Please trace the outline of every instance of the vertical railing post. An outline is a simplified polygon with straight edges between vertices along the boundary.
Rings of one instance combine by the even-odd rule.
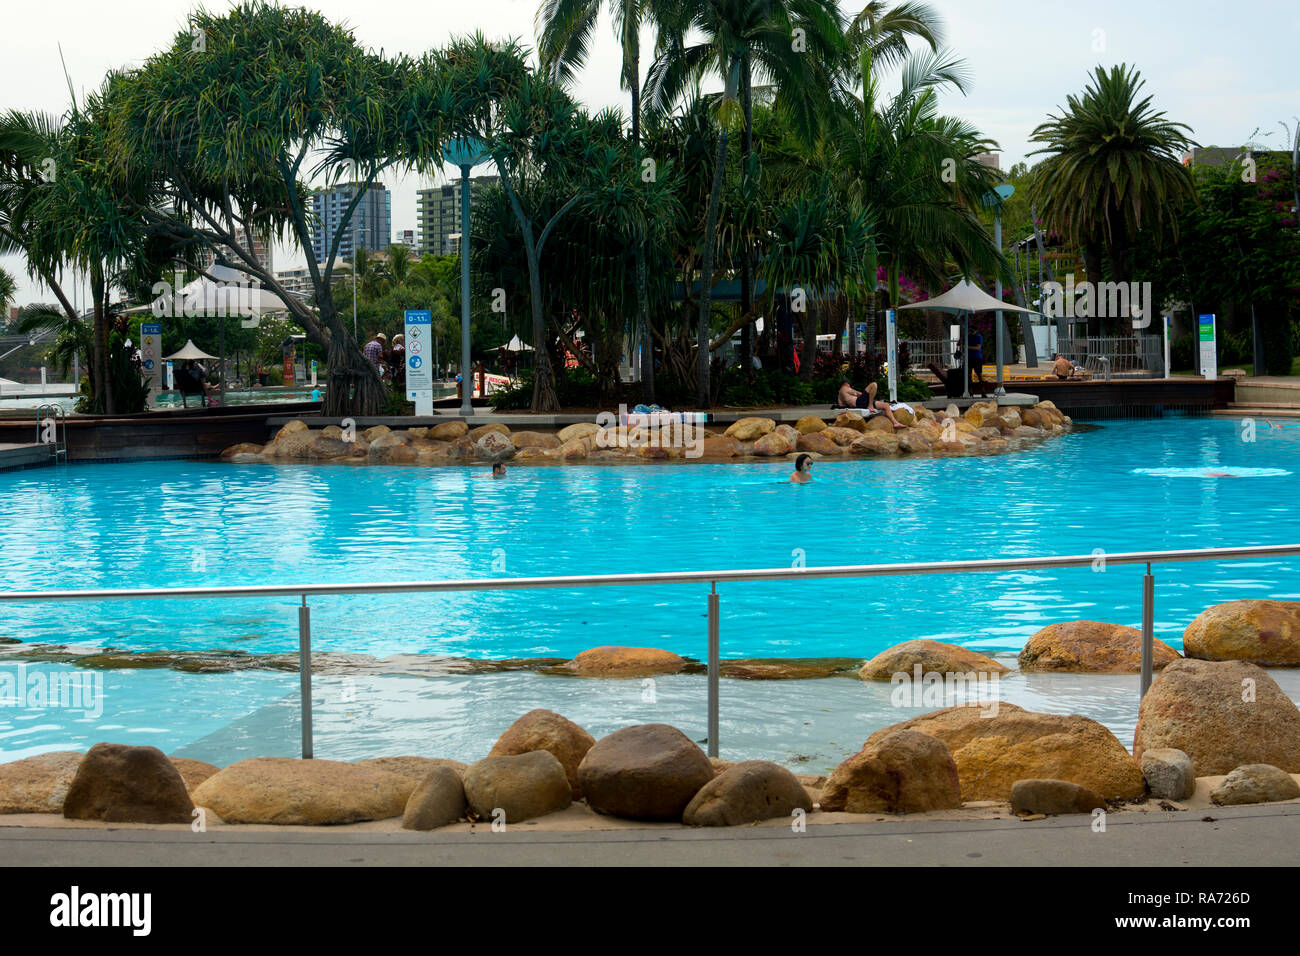
[[[1140,692],[1143,698],[1152,683],[1154,644],[1153,628],[1154,616],[1154,582],[1149,562],[1143,580],[1141,663]]]
[[[311,652],[310,610],[303,594],[299,614],[299,640],[302,754],[302,759],[313,759]]]
[[[719,757],[719,749],[719,597],[716,591],[716,582],[711,582],[711,591],[708,597],[708,729],[707,733],[708,753],[709,757]]]

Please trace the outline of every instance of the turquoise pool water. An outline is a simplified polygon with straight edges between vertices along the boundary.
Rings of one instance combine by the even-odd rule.
[[[495,482],[480,468],[268,466],[181,462],[71,466],[0,474],[0,565],[4,590],[299,582],[337,582],[830,564],[1299,542],[1300,425],[1257,427],[1255,442],[1243,442],[1240,422],[1174,419],[1110,424],[995,458],[817,462],[809,486],[782,484],[790,464],[519,467]],[[1110,569],[720,586],[724,656],[868,656],[905,638],[951,640],[1011,658],[1031,633],[1049,622],[1088,617],[1136,626],[1140,620],[1140,567]],[[700,658],[706,651],[706,586],[313,599],[314,648],[376,656],[419,652],[479,657],[562,656],[607,643],[660,646]],[[340,760],[405,752],[477,760],[515,717],[534,706],[556,708],[599,735],[640,720],[666,721],[702,738],[705,683],[700,677],[660,678],[650,701],[641,681],[577,681],[528,673],[432,678],[358,672],[315,679],[317,755]],[[251,755],[297,754],[297,674],[260,670],[198,675],[170,670],[80,670],[68,664],[32,663],[20,678],[44,687],[70,675],[95,695],[78,706],[49,707],[31,695],[0,707],[0,760],[112,741],[147,744],[222,764]],[[297,648],[295,600],[239,600],[0,606],[0,639],[134,650],[285,652]],[[877,728],[912,715],[891,705],[886,687],[850,679],[788,682],[722,682],[722,756],[781,760],[794,768],[824,773]],[[1156,635],[1179,647],[1183,628],[1203,607],[1242,596],[1300,599],[1300,561],[1157,565]],[[1137,700],[1136,676],[1014,674],[1003,682],[1002,699],[1038,710],[1092,715],[1130,744]],[[1300,674],[1273,672],[1292,698],[1300,699]],[[18,672],[17,657],[0,657],[0,681]]]
[[[790,465],[517,467],[501,482],[479,468],[269,466],[179,462],[71,466],[0,474],[0,557],[4,590],[297,582],[343,582],[834,564],[1300,542],[1300,426],[1258,428],[1255,442],[1243,442],[1241,424],[1229,420],[1173,419],[1109,424],[1000,457],[820,462],[809,486],[782,484]],[[725,656],[868,656],[905,638],[930,637],[987,649],[1014,649],[1046,622],[1084,617],[1137,626],[1140,620],[1140,568],[722,585],[722,649]],[[313,638],[316,649],[380,656],[408,652],[479,657],[571,656],[588,647],[611,643],[658,646],[700,658],[705,639],[705,586],[313,599]],[[223,600],[3,606],[0,636],[24,641],[172,651],[229,648],[260,654],[296,648],[295,600]],[[1176,645],[1186,624],[1207,605],[1244,596],[1300,597],[1300,561],[1256,561],[1157,567],[1156,635]]]

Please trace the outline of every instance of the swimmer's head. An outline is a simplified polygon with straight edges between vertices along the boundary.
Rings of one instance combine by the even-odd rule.
[[[798,472],[807,472],[811,465],[813,459],[810,455],[805,453],[798,456],[795,462],[795,470]]]

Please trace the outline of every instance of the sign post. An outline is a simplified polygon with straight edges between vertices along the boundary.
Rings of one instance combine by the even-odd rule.
[[[897,402],[898,366],[896,311],[890,308],[886,313],[889,399],[892,404]]]
[[[405,354],[407,399],[415,402],[417,416],[431,416],[433,412],[433,388],[432,367],[427,350],[431,340],[432,323],[431,310],[405,310]]]
[[[148,379],[150,392],[155,394],[161,390],[163,378],[162,374],[163,362],[161,356],[161,323],[141,323],[141,358],[144,375]]]
[[[1164,377],[1167,378],[1171,377],[1170,337],[1172,318],[1171,316],[1165,316],[1163,324],[1163,346],[1164,368]]]
[[[312,359],[310,363],[310,381],[313,388],[317,388],[317,360]]]
[[[1216,379],[1218,375],[1217,370],[1216,331],[1216,314],[1204,314],[1198,316],[1198,331],[1200,366],[1201,373],[1207,379]]]
[[[293,370],[294,352],[297,351],[291,344],[284,352],[284,385],[293,385]]]

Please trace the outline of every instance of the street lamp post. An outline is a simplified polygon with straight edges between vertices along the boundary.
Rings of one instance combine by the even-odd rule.
[[[471,137],[462,137],[450,141],[442,152],[447,162],[459,167],[461,171],[461,236],[459,244],[459,251],[461,262],[461,392],[462,398],[460,414],[465,417],[473,417],[472,397],[473,383],[470,367],[470,282],[468,239],[470,232],[470,190],[469,181],[471,168],[489,158],[481,142]]]
[[[1014,192],[1014,186],[1010,184],[1000,184],[986,197],[985,202],[994,208],[994,216],[995,244],[1001,254],[1002,248],[1002,205]],[[1004,341],[1006,337],[1004,314],[998,309],[995,322],[996,356],[997,367],[995,396],[1002,396],[1006,394],[1004,384]],[[1000,271],[995,278],[995,297],[1001,301],[1003,291]]]

